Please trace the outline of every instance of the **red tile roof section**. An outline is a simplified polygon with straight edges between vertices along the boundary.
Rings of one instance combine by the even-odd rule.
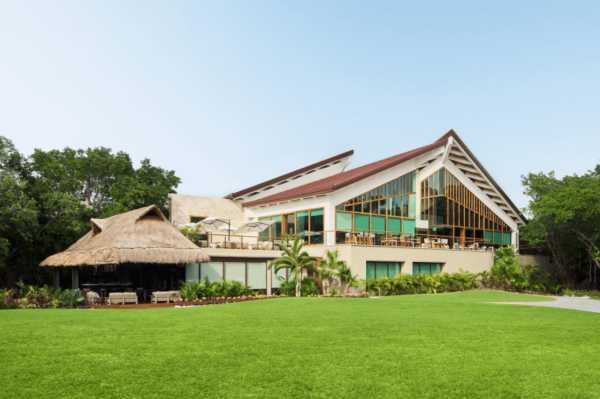
[[[254,201],[241,203],[245,207],[253,206],[316,195],[335,191],[376,174],[403,163],[416,157],[443,146],[447,143],[447,138],[445,141],[441,139],[432,144],[363,166],[344,172],[301,186],[269,196]]]
[[[298,175],[319,167],[323,166],[330,163],[354,154],[354,149],[335,156],[294,171],[248,188],[228,195],[223,198],[230,199],[234,199],[241,196],[245,195],[269,186],[270,185],[278,183],[284,180],[289,179]]]

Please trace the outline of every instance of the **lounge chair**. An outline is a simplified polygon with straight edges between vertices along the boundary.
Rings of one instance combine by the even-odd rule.
[[[122,293],[110,293],[106,303],[109,305],[120,304],[124,304],[131,303],[138,304],[138,298],[136,293],[132,292],[124,292]]]

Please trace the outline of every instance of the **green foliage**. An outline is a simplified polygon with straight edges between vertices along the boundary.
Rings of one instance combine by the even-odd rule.
[[[192,281],[188,283],[184,281],[180,281],[180,290],[182,298],[189,302],[198,299],[211,299],[221,297],[229,298],[230,297],[234,298],[252,294],[253,287],[247,286],[238,281],[228,281],[224,279],[220,281],[210,281],[207,276],[205,279],[198,282]]]
[[[321,289],[320,288],[312,277],[306,277],[302,279],[301,288],[302,292],[302,296],[317,295],[321,293]]]
[[[552,293],[557,295],[563,287],[556,279],[552,279],[549,274],[542,271],[539,266],[535,266],[531,264],[521,265],[520,260],[514,253],[514,248],[510,246],[498,249],[495,253],[494,264],[489,275],[482,275],[482,282],[485,286],[497,289],[502,289],[511,291],[541,293]]]
[[[327,287],[329,291],[332,289],[334,281],[339,278],[338,273],[342,267],[347,267],[346,262],[338,259],[339,254],[337,250],[333,251],[327,250],[324,257],[319,266],[319,272],[318,277],[321,281],[326,282]]]
[[[63,150],[42,151],[38,149],[29,157],[20,154],[9,139],[0,135],[0,286],[4,286],[17,279],[17,270],[20,277],[39,285],[52,280],[51,269],[38,267],[39,263],[48,256],[64,250],[90,230],[90,218],[102,218],[155,203],[164,213],[168,213],[168,194],[174,191],[181,181],[173,172],[151,165],[148,159],[143,160],[139,168],[135,169],[128,154],[121,152],[114,154],[111,149],[102,147],[84,150],[75,150],[67,147]]]
[[[381,277],[377,279],[369,279],[365,280],[365,291],[380,296],[411,294],[420,294],[450,292],[461,291],[478,288],[480,285],[479,279],[480,275],[467,272],[460,269],[460,273],[446,274],[448,273],[421,274],[413,275],[400,273],[393,277]]]
[[[289,269],[289,275],[297,276],[301,273],[302,269],[313,271],[316,271],[315,265],[319,261],[315,258],[310,256],[307,252],[302,250],[304,244],[298,235],[295,240],[291,248],[281,243],[275,243],[283,253],[280,257],[274,260],[268,264],[268,270],[274,269],[276,273],[280,270],[285,268]],[[296,284],[295,296],[301,296],[301,281],[296,278]]]
[[[592,277],[590,268],[581,268],[580,258],[589,260],[591,266],[600,268],[600,260],[598,256],[600,249],[600,164],[595,169],[583,175],[566,176],[561,179],[556,178],[553,171],[549,173],[529,174],[521,178],[526,193],[530,198],[528,205],[524,210],[528,216],[530,223],[522,230],[523,238],[533,245],[546,245],[552,253],[562,285],[578,285],[586,274],[587,286],[591,284]]]

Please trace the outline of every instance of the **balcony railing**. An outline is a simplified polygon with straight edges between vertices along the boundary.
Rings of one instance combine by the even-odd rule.
[[[292,244],[296,236],[300,236],[302,241],[307,245],[353,245],[435,249],[484,251],[493,251],[502,245],[493,243],[491,239],[467,237],[461,238],[436,235],[399,233],[371,230],[341,230],[317,232],[304,232],[300,234],[293,235],[289,238],[278,236],[248,236],[220,234],[212,234],[205,240],[192,240],[199,246],[205,248],[234,249],[263,250],[278,250],[277,243],[284,244]]]

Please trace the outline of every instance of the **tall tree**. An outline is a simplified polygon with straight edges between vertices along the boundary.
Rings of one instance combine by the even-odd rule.
[[[600,269],[599,243],[600,213],[600,164],[595,170],[581,176],[567,176],[562,179],[557,179],[553,172],[549,173],[530,174],[521,178],[527,195],[531,198],[525,211],[530,218],[530,223],[523,231],[526,238],[535,243],[546,242],[556,262],[561,280],[568,285],[577,285],[577,274],[580,270],[575,260],[579,257],[578,249],[582,247],[591,263]]]

